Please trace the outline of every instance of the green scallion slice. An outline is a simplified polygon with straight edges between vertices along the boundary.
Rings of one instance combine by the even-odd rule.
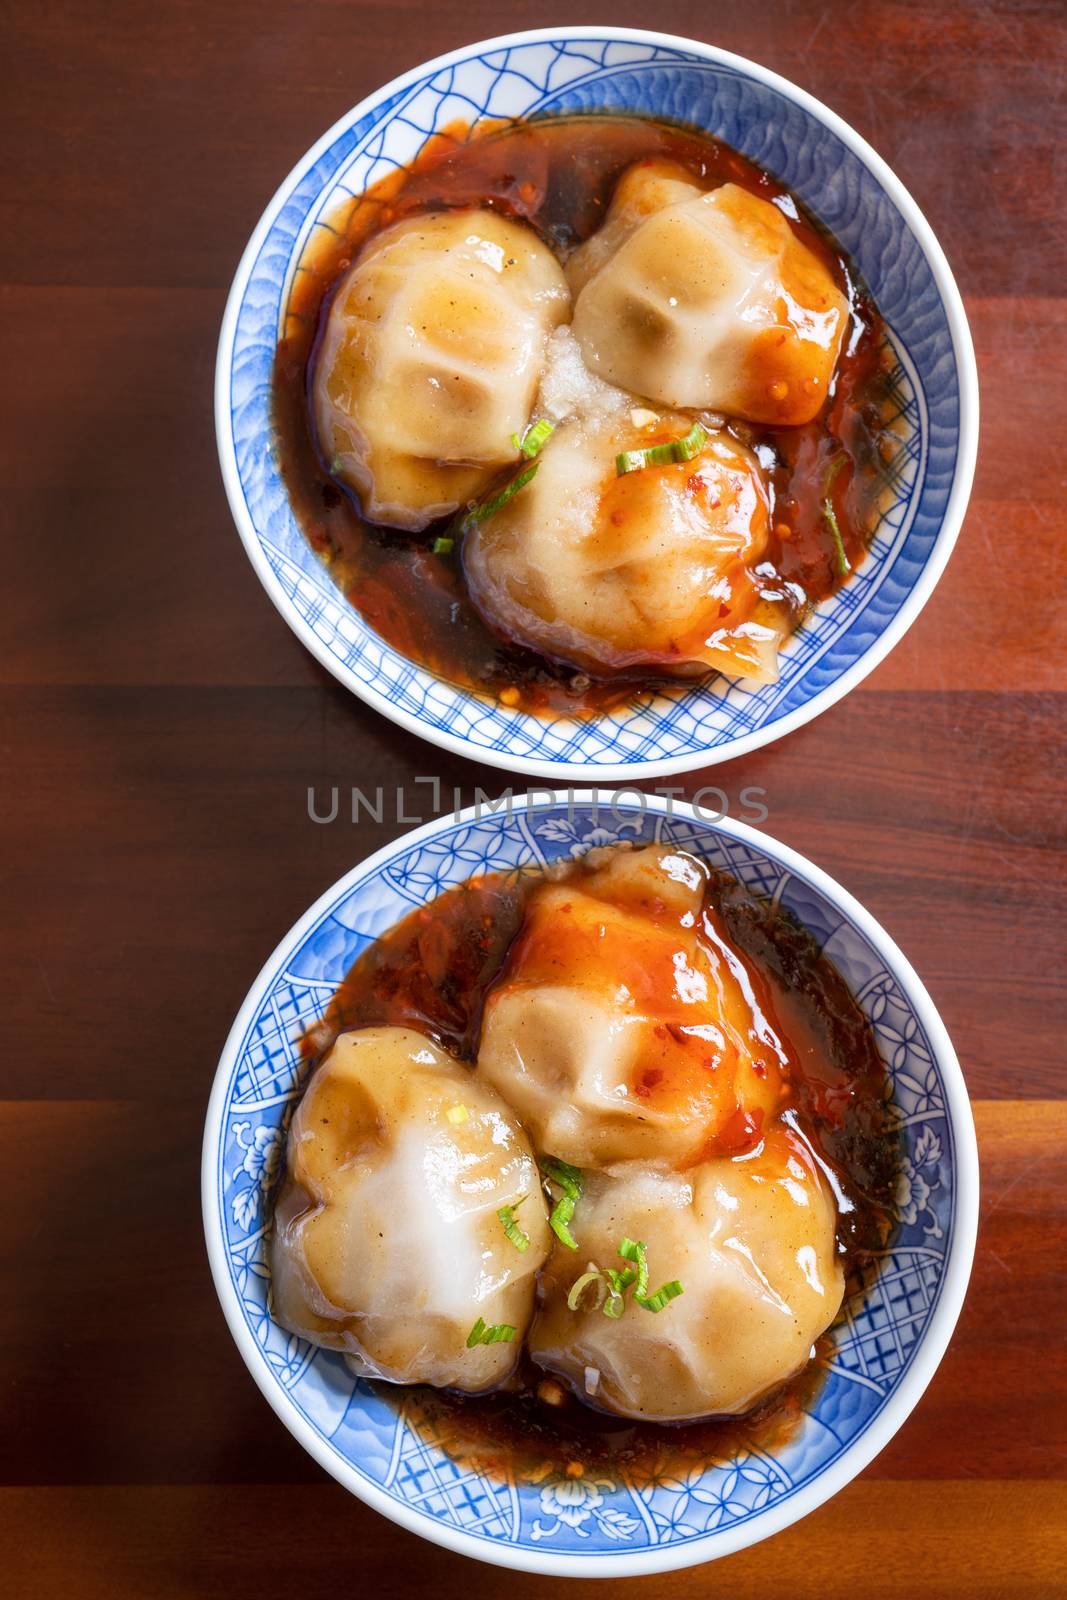
[[[567,1196],[575,1200],[581,1198],[583,1174],[580,1169],[557,1158],[547,1158],[541,1162],[541,1168],[544,1175],[559,1186]]]
[[[481,522],[493,515],[512,499],[516,494],[532,480],[539,468],[540,462],[533,462],[520,472],[497,494],[488,500],[476,504],[467,511],[463,520],[465,524]]]
[[[625,1298],[620,1294],[609,1290],[608,1294],[602,1309],[603,1315],[616,1320],[622,1317],[625,1309]]]
[[[623,452],[616,456],[616,472],[618,476],[650,467],[688,461],[700,453],[707,441],[707,433],[699,423],[694,423],[684,437],[642,449]]]
[[[832,535],[835,547],[835,563],[838,574],[842,577],[847,577],[851,570],[832,502],[828,496],[824,501],[822,507],[822,515]]]
[[[577,1278],[572,1285],[567,1297],[567,1307],[573,1311],[577,1310],[585,1290],[592,1284],[597,1284],[597,1306],[601,1304],[606,1292],[603,1273],[593,1263],[589,1263],[586,1272]]]
[[[606,1268],[605,1274],[610,1287],[614,1293],[621,1294],[635,1281],[636,1275],[634,1268],[627,1267],[622,1269]]]
[[[479,1345],[489,1345],[500,1342],[511,1342],[514,1338],[517,1330],[514,1326],[506,1324],[487,1326],[480,1316],[468,1334],[466,1341],[467,1348],[473,1348]]]
[[[512,433],[511,440],[515,448],[527,457],[532,459],[539,453],[547,439],[555,429],[555,425],[547,419],[543,418],[528,426],[522,435]]]
[[[563,1196],[556,1203],[549,1217],[550,1226],[561,1242],[568,1248],[574,1250],[578,1250],[578,1243],[570,1231],[569,1224],[573,1217],[575,1209],[575,1200],[569,1196]]]
[[[625,1236],[620,1243],[617,1253],[624,1259],[636,1264],[636,1273],[633,1293],[635,1299],[641,1300],[647,1293],[648,1283],[647,1248],[644,1242],[633,1240]]]
[[[487,519],[509,502],[514,496],[532,480],[539,467],[540,462],[533,462],[524,467],[495,494],[487,499],[471,503],[457,511],[447,526],[444,534],[435,540],[432,551],[438,554],[450,554],[455,545],[472,526]]]
[[[831,461],[824,480],[824,496],[829,496],[833,485],[838,475],[848,460],[847,453],[842,449]]]
[[[620,1319],[625,1309],[625,1291],[634,1282],[636,1274],[632,1266],[621,1269],[607,1268],[603,1272],[607,1283],[607,1298],[603,1308],[603,1314],[613,1319]]]
[[[569,1224],[574,1215],[576,1204],[582,1193],[582,1175],[581,1170],[553,1157],[541,1162],[541,1168],[545,1177],[562,1189],[562,1196],[557,1200],[549,1217],[550,1226],[556,1235],[567,1248],[576,1250],[579,1246],[570,1231]]]
[[[643,1242],[624,1238],[619,1245],[619,1255],[636,1264],[636,1277],[632,1299],[646,1310],[657,1313],[672,1300],[685,1291],[678,1280],[671,1280],[649,1296],[648,1289],[647,1247]]]
[[[683,1287],[679,1280],[671,1280],[650,1296],[635,1297],[645,1310],[658,1314],[671,1300],[676,1298],[684,1292]]]
[[[523,1195],[511,1205],[507,1205],[497,1210],[497,1216],[500,1221],[508,1241],[520,1252],[524,1252],[528,1249],[530,1242],[529,1236],[519,1227],[514,1214],[516,1209],[522,1204],[526,1197]]]

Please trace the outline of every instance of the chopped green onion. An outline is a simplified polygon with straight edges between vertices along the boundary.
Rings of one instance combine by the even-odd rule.
[[[588,1286],[594,1282],[597,1286],[596,1309],[602,1310],[603,1315],[613,1319],[621,1318],[625,1308],[624,1292],[635,1279],[634,1269],[628,1267],[620,1270],[611,1268],[599,1269],[594,1262],[589,1262],[585,1273],[575,1280],[567,1297],[567,1304],[570,1310],[578,1310],[583,1295]]]
[[[567,1306],[573,1311],[579,1309],[579,1303],[586,1288],[591,1284],[595,1283],[598,1288],[598,1295],[597,1306],[601,1304],[605,1294],[604,1275],[593,1263],[589,1263],[587,1271],[574,1281],[567,1297]]]
[[[647,1294],[648,1284],[647,1249],[645,1243],[624,1237],[618,1248],[618,1254],[624,1259],[636,1264],[634,1298],[640,1300]]]
[[[450,554],[456,543],[473,525],[489,518],[504,506],[524,487],[532,480],[539,467],[540,462],[532,462],[527,466],[521,469],[498,493],[487,499],[470,503],[456,512],[447,527],[444,535],[436,540],[433,547],[435,554]]]
[[[338,454],[334,454],[330,462],[329,471],[331,475],[336,475],[340,473],[343,465],[341,456]]]
[[[514,1213],[526,1198],[525,1194],[515,1201],[513,1205],[507,1205],[497,1210],[497,1216],[501,1223],[506,1237],[513,1246],[521,1252],[525,1252],[530,1245],[530,1237],[518,1226]]]
[[[582,1194],[582,1175],[580,1170],[565,1162],[550,1157],[541,1163],[543,1175],[564,1191],[554,1206],[549,1218],[550,1225],[555,1234],[567,1248],[576,1250],[579,1246],[570,1231],[569,1224],[573,1217],[577,1201]]]
[[[610,1291],[602,1309],[605,1316],[616,1320],[622,1317],[625,1309],[625,1300],[622,1294]]]
[[[683,437],[642,449],[623,452],[616,456],[616,474],[621,476],[633,471],[655,466],[688,461],[700,453],[707,441],[707,433],[699,423],[694,423],[687,434]]]
[[[829,497],[834,481],[848,460],[847,453],[842,450],[832,460],[827,471],[824,483],[824,495]]]
[[[834,541],[836,558],[835,563],[838,573],[843,578],[851,571],[832,502],[828,496],[823,502],[822,511],[823,517],[829,528]]]
[[[541,1169],[545,1176],[557,1184],[567,1196],[575,1200],[580,1199],[582,1192],[582,1173],[580,1169],[557,1158],[547,1158],[541,1162]]]
[[[573,1217],[575,1209],[575,1200],[569,1196],[563,1196],[556,1203],[549,1217],[550,1226],[561,1242],[569,1249],[578,1250],[578,1244],[569,1228],[569,1224]]]
[[[456,1103],[447,1109],[446,1113],[446,1118],[448,1122],[454,1125],[460,1125],[466,1122],[469,1118],[469,1114],[466,1107],[460,1103]]]
[[[535,457],[555,428],[555,424],[547,419],[543,418],[528,426],[521,436],[515,432],[511,436],[511,441],[515,448],[528,458]]]
[[[673,444],[674,459],[685,462],[692,459],[702,451],[707,442],[708,435],[705,429],[698,423],[694,423],[687,435]]]
[[[844,547],[832,501],[831,490],[836,478],[849,459],[847,454],[843,449],[831,461],[824,480],[824,498],[822,506],[822,515],[829,528],[835,544],[835,564],[838,574],[842,577],[847,576],[851,569]]]
[[[615,1269],[611,1268],[605,1269],[605,1275],[613,1292],[617,1294],[623,1293],[635,1280],[636,1274],[632,1266],[621,1269]]]
[[[608,1286],[608,1298],[603,1308],[603,1314],[616,1320],[621,1317],[625,1309],[625,1291],[634,1281],[636,1275],[632,1266],[621,1269],[607,1268],[604,1273]]]
[[[466,1343],[467,1349],[480,1345],[489,1345],[500,1342],[510,1342],[514,1339],[516,1330],[514,1326],[506,1324],[487,1326],[480,1316],[467,1336]]]
[[[625,1259],[636,1263],[636,1279],[633,1291],[633,1300],[647,1310],[657,1313],[670,1301],[685,1291],[678,1280],[671,1280],[650,1296],[648,1291],[647,1247],[643,1242],[625,1238],[620,1243],[618,1254]]]
[[[639,1298],[639,1303],[647,1310],[654,1313],[658,1313],[672,1300],[676,1298],[684,1292],[682,1284],[677,1280],[671,1280],[656,1291],[653,1295]]]
[[[579,1309],[582,1296],[590,1284],[596,1283],[599,1297],[597,1303],[604,1316],[617,1320],[623,1316],[625,1309],[625,1292],[633,1285],[633,1300],[651,1313],[657,1313],[685,1291],[678,1279],[667,1282],[653,1294],[648,1293],[647,1247],[644,1243],[626,1237],[620,1242],[619,1255],[636,1265],[620,1269],[610,1268],[599,1269],[593,1261],[588,1263],[586,1272],[573,1283],[567,1298],[567,1305],[573,1312]]]
[[[488,500],[476,504],[468,510],[463,519],[464,524],[486,520],[504,506],[524,487],[532,480],[538,470],[540,462],[533,462],[508,483],[499,493]]]

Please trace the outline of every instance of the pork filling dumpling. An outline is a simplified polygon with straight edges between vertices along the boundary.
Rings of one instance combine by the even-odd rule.
[[[357,1373],[399,1383],[425,1383],[475,1392],[499,1385],[514,1368],[532,1312],[536,1273],[546,1258],[550,1236],[539,1174],[528,1140],[510,1110],[489,1086],[420,1034],[401,1028],[371,1028],[341,1035],[313,1077],[293,1118],[287,1145],[287,1177],[276,1209],[272,1261],[275,1315],[282,1325],[324,1347],[344,1351]],[[507,1324],[515,1330],[513,1340],[467,1346],[466,1340],[480,1317],[487,1327]],[[521,1251],[507,1237],[497,1212],[510,1205],[530,1244]]]
[[[712,432],[694,458],[617,474],[616,456],[689,435],[690,418],[636,412],[579,414],[555,430],[539,454],[537,476],[491,516],[473,525],[464,542],[463,559],[470,595],[491,626],[540,652],[602,674],[649,669],[667,676],[700,676],[713,669],[762,681],[775,678],[777,633],[761,613],[751,570],[765,551],[768,529],[768,499],[758,463],[751,452],[726,432]]]
[[[366,514],[377,522],[417,530],[482,491],[502,465],[515,458],[511,435],[525,428],[542,369],[546,336],[569,315],[570,295],[561,269],[550,250],[526,227],[490,211],[460,211],[417,216],[385,229],[368,244],[344,278],[330,308],[314,374],[313,407],[320,446],[337,474],[360,492]]]
[[[627,1164],[608,1173],[589,1175],[571,1227],[579,1242],[579,1253],[556,1247],[543,1276],[542,1304],[528,1338],[534,1362],[565,1379],[591,1405],[628,1417],[663,1423],[745,1412],[806,1365],[814,1342],[836,1317],[843,1296],[843,1274],[835,1251],[835,1206],[806,1145],[780,1124],[755,1153],[743,1159],[709,1161],[680,1174]],[[567,1302],[578,1279],[592,1268],[626,1267],[617,1250],[624,1237],[646,1244],[650,1291],[676,1279],[683,1292],[654,1314],[629,1296],[622,1316],[605,1316],[603,1282],[590,1279],[572,1309]]]
[[[577,296],[586,283],[616,251],[626,237],[654,212],[697,196],[702,192],[689,171],[677,162],[658,158],[650,158],[636,163],[624,172],[616,185],[604,225],[570,255],[565,268],[572,294]]]
[[[587,363],[605,380],[675,408],[709,408],[764,424],[801,424],[814,419],[827,397],[847,318],[847,302],[824,263],[795,235],[779,208],[732,183],[660,208],[633,230],[622,230],[621,242],[586,282],[575,302],[573,327]],[[610,211],[604,231],[615,226]]]
[[[485,1000],[477,1073],[508,1101],[543,1151],[581,1167],[639,1158],[682,1164],[714,1151],[741,1149],[780,1107],[788,1064],[782,1044],[764,1014],[749,971],[730,948],[703,900],[707,870],[695,858],[659,845],[619,854],[580,880],[535,889],[503,974]]]

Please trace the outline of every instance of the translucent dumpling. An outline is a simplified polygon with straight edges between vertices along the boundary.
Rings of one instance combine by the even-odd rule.
[[[697,196],[703,191],[687,169],[674,161],[650,158],[636,163],[625,171],[616,185],[604,225],[570,256],[566,264],[566,275],[572,292],[576,297],[584,285],[618,248],[626,237],[654,212]]]
[[[482,491],[498,469],[516,456],[510,435],[525,428],[541,372],[546,336],[569,313],[570,295],[561,269],[551,251],[526,227],[488,210],[419,215],[386,229],[369,243],[342,281],[329,313],[314,375],[314,414],[321,448],[337,474],[360,492],[367,515],[378,522],[417,530]]]
[[[506,968],[485,1002],[477,1074],[500,1093],[523,1121],[540,1150],[583,1168],[638,1158],[681,1164],[708,1154],[745,1148],[780,1106],[787,1059],[749,971],[723,937],[713,913],[703,905],[707,871],[696,859],[667,847],[617,852],[581,878],[534,889]]]
[[[292,1121],[287,1148],[287,1180],[276,1209],[272,1260],[275,1315],[282,1325],[320,1345],[344,1351],[358,1373],[400,1383],[426,1383],[478,1392],[506,1379],[517,1360],[533,1307],[535,1275],[546,1257],[550,1235],[540,1179],[528,1141],[509,1109],[489,1086],[418,1033],[400,1028],[373,1028],[341,1035],[312,1079]],[[513,1340],[466,1346],[478,1318],[489,1328],[507,1324],[516,1330]],[[508,1205],[530,1244],[522,1251],[508,1238],[497,1212]]]
[[[813,1343],[835,1318],[843,1295],[843,1276],[835,1251],[834,1204],[804,1142],[780,1126],[747,1158],[711,1160],[683,1173],[660,1172],[628,1164],[607,1174],[589,1174],[571,1225],[579,1252],[556,1246],[543,1277],[543,1302],[530,1333],[529,1350],[535,1362],[560,1376],[595,1407],[630,1417],[670,1423],[710,1415],[743,1413],[806,1365]],[[605,1285],[590,1280],[572,1310],[567,1300],[577,1279],[592,1267],[627,1267],[617,1250],[624,1237],[646,1244],[650,1292],[676,1279],[684,1291],[653,1314],[627,1295],[624,1313],[615,1319],[604,1314]]]
[[[609,382],[677,408],[709,408],[765,424],[801,424],[815,417],[826,398],[846,322],[847,303],[825,264],[799,239],[778,207],[732,183],[657,209],[635,228],[620,228],[621,242],[585,283],[575,303],[573,327],[587,363]],[[604,232],[616,226],[609,210]]]
[[[760,610],[751,570],[765,550],[769,500],[754,454],[727,433],[713,431],[694,458],[617,474],[616,456],[688,435],[691,419],[631,410],[577,415],[556,429],[540,452],[536,476],[495,513],[469,530],[462,555],[470,594],[485,618],[498,630],[540,652],[603,674],[649,668],[665,675],[700,676],[713,669],[761,681],[775,679],[778,632]]]

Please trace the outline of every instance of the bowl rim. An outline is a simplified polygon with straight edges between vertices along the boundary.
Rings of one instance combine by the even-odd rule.
[[[808,859],[767,833],[728,817],[709,822],[690,804],[651,794],[640,807],[602,789],[548,791],[542,787],[513,798],[512,810],[526,814],[566,803],[579,810],[597,805],[686,821],[708,836],[724,834],[768,855],[829,900],[886,961],[924,1027],[945,1088],[945,1109],[955,1144],[955,1220],[940,1293],[927,1328],[898,1387],[863,1433],[813,1479],[775,1507],[725,1533],[714,1532],[680,1545],[655,1546],[630,1553],[574,1555],[545,1548],[539,1551],[474,1537],[396,1499],[357,1472],[320,1438],[273,1376],[244,1317],[228,1268],[224,1224],[218,1201],[219,1135],[237,1056],[249,1024],[260,1009],[281,965],[325,912],[362,879],[400,855],[465,822],[498,820],[509,813],[489,812],[480,803],[437,818],[393,840],[350,869],[312,903],[273,950],[247,993],[223,1046],[207,1106],[201,1168],[201,1201],[207,1252],[216,1291],[233,1340],[262,1393],[285,1426],[320,1466],[364,1503],[410,1531],[451,1550],[497,1566],[553,1576],[584,1577],[640,1576],[680,1569],[734,1553],[784,1529],[826,1502],[865,1468],[894,1435],[917,1404],[935,1372],[951,1339],[967,1290],[977,1235],[979,1184],[978,1150],[969,1096],[956,1053],[934,1003],[910,963],[880,924],[844,887]]]
[[[962,299],[941,245],[917,203],[882,157],[839,115],[789,80],[737,54],[677,34],[592,24],[511,32],[473,43],[431,59],[390,80],[337,120],[293,167],[263,211],[242,256],[230,288],[220,332],[215,371],[214,396],[217,449],[230,510],[252,566],[275,607],[312,655],[344,686],[391,721],[440,748],[491,767],[558,781],[650,779],[717,765],[778,740],[831,707],[875,669],[916,620],[939,581],[956,542],[969,501],[978,449],[979,391],[973,344]],[[925,567],[890,623],[845,672],[787,715],[736,740],[688,755],[595,766],[481,748],[467,738],[431,725],[397,705],[334,655],[292,604],[263,551],[242,490],[230,420],[230,382],[238,316],[252,267],[291,190],[342,132],[390,96],[438,69],[490,52],[519,45],[595,37],[617,43],[641,43],[682,50],[749,75],[793,102],[837,136],[876,178],[913,233],[929,265],[946,314],[959,381],[958,447],[950,497]]]

